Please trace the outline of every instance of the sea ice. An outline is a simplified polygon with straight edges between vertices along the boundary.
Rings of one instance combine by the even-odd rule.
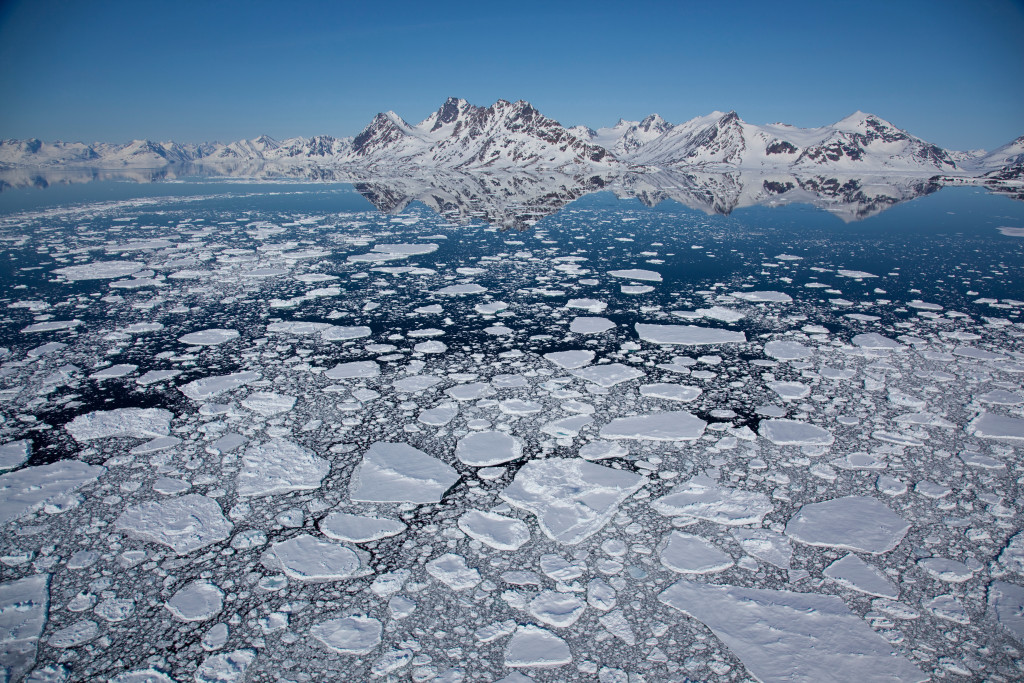
[[[379,375],[380,371],[380,365],[375,361],[370,360],[366,361],[355,361],[337,364],[332,368],[324,372],[324,376],[330,379],[342,379],[365,378],[375,377]]]
[[[641,439],[659,441],[690,441],[698,439],[703,435],[707,423],[686,411],[666,411],[619,418],[615,418],[600,430],[601,439]]]
[[[850,553],[826,567],[823,572],[824,576],[852,589],[866,594],[896,600],[899,595],[899,590],[891,580],[880,570],[864,561],[854,554]]]
[[[228,538],[233,526],[223,515],[220,507],[216,501],[203,495],[190,494],[161,501],[149,501],[128,508],[116,519],[115,528],[136,539],[164,544],[172,549],[179,555],[184,555]]]
[[[260,496],[277,495],[300,490],[317,489],[331,468],[328,461],[315,455],[309,450],[293,442],[280,438],[276,438],[261,444],[255,444],[247,448],[242,457],[242,467],[237,476],[236,489],[239,496]]]
[[[479,570],[468,566],[464,557],[451,553],[446,553],[426,563],[427,572],[433,577],[446,585],[453,590],[458,591],[467,590],[476,586],[481,580]]]
[[[757,559],[782,569],[787,570],[791,568],[791,560],[793,553],[792,545],[788,537],[781,533],[767,529],[751,529],[742,527],[732,529],[731,533],[744,551],[748,554]]]
[[[319,523],[319,530],[327,537],[336,540],[357,543],[364,543],[378,540],[396,535],[406,530],[407,526],[400,521],[375,517],[358,515],[337,511],[323,518]]]
[[[539,621],[548,625],[563,628],[570,626],[577,621],[586,609],[586,603],[574,594],[545,590],[534,597],[527,606],[527,612]]]
[[[357,616],[349,616],[325,621],[316,624],[311,628],[310,633],[314,638],[330,650],[337,653],[347,655],[366,655],[381,643],[382,625],[379,620],[371,617]]]
[[[591,335],[594,334],[601,334],[615,327],[614,323],[608,319],[603,317],[575,317],[570,324],[570,332],[577,334]]]
[[[968,431],[976,436],[984,438],[1011,441],[1024,441],[1024,419],[983,411],[969,424]]]
[[[786,419],[769,419],[761,421],[758,431],[762,436],[775,445],[788,446],[828,446],[834,443],[834,437],[828,430],[808,423]]]
[[[513,551],[518,549],[530,540],[529,527],[520,520],[495,513],[477,510],[469,510],[461,515],[458,521],[459,528],[469,536],[495,549],[506,551]]]
[[[541,530],[551,539],[567,545],[579,543],[600,530],[610,519],[620,503],[643,486],[648,480],[634,473],[600,466],[584,460],[559,458],[528,461],[517,473],[512,483],[500,495],[507,503],[536,514]]]
[[[400,443],[376,442],[370,446],[352,475],[349,487],[350,500],[361,502],[387,502],[432,503],[440,501],[444,494],[459,478],[458,473],[448,465],[407,444]]]
[[[273,543],[261,558],[263,565],[269,569],[281,571],[290,578],[302,581],[322,582],[349,579],[363,574],[359,555],[351,549],[343,545],[320,540],[308,534],[302,534],[283,541]]]
[[[71,422],[66,425],[66,429],[76,441],[81,442],[111,437],[125,437],[150,438],[168,435],[173,414],[168,410],[153,408],[144,409],[138,408],[122,408],[109,411],[96,411],[78,416]]]
[[[875,554],[888,552],[897,546],[910,528],[910,524],[878,500],[870,497],[849,496],[805,505],[786,524],[786,534],[798,541],[815,546],[833,547],[860,552]]]
[[[572,370],[570,374],[601,387],[609,387],[644,376],[643,371],[618,363],[610,363]]]
[[[741,331],[737,331],[688,325],[672,325],[635,323],[635,327],[638,337],[642,340],[657,344],[676,345],[713,345],[746,342],[746,335]]]
[[[680,516],[692,517],[730,526],[760,524],[764,517],[773,510],[773,505],[765,494],[744,489],[721,486],[707,476],[700,475],[678,485],[667,495],[652,502],[652,507],[662,515],[671,517]]]
[[[254,650],[242,649],[226,653],[207,656],[196,670],[194,677],[196,683],[241,683],[246,680],[248,668],[255,662],[257,655]]]
[[[36,574],[25,578],[0,583],[0,675],[4,680],[19,681],[35,664],[39,639],[48,620],[50,574]]]
[[[456,457],[463,463],[477,467],[485,467],[505,463],[522,457],[524,445],[520,439],[504,432],[494,431],[471,432],[458,441],[455,453]]]
[[[997,580],[991,583],[988,589],[988,605],[995,614],[998,621],[1017,641],[1024,643],[1024,586]]]
[[[544,354],[545,359],[558,366],[567,369],[573,369],[580,368],[589,364],[593,361],[595,354],[593,351],[583,350],[571,350],[569,351],[555,352]]]
[[[296,402],[296,397],[272,392],[253,392],[240,402],[242,406],[252,411],[264,416],[271,416],[292,410]]]
[[[130,261],[107,261],[69,266],[55,269],[53,272],[69,281],[74,281],[100,279],[114,279],[127,276],[145,269],[145,263]]]
[[[213,346],[222,344],[233,340],[239,337],[239,331],[232,329],[226,329],[214,328],[187,334],[179,338],[179,342],[193,346]]]
[[[794,341],[770,341],[764,345],[764,353],[769,357],[784,361],[799,360],[810,357],[814,353],[813,349]]]
[[[0,475],[0,524],[5,524],[38,510],[51,500],[69,494],[84,485],[95,480],[106,471],[106,467],[89,465],[76,460],[63,460],[51,464],[29,467]]]
[[[546,629],[533,625],[519,625],[506,647],[504,663],[506,667],[515,668],[555,668],[571,663],[573,659],[570,649],[566,642]]]
[[[211,619],[221,611],[223,605],[224,593],[214,584],[204,581],[193,581],[176,592],[166,603],[167,609],[178,619],[186,622],[203,621]]]
[[[221,394],[246,385],[261,378],[259,373],[246,371],[226,375],[206,377],[192,381],[178,388],[187,397],[196,401],[204,401],[215,397]]]
[[[29,457],[31,451],[32,441],[27,439],[17,440],[0,445],[0,471],[4,471],[14,469],[24,463]]]
[[[792,299],[789,295],[776,291],[743,291],[741,292],[732,292],[731,294],[734,298],[753,303],[791,303]]]
[[[661,563],[673,571],[686,574],[703,574],[719,572],[729,568],[734,564],[732,557],[709,542],[705,539],[698,536],[678,531],[671,531],[663,541],[663,546],[660,555]]]
[[[687,386],[669,383],[657,383],[653,384],[642,385],[639,390],[641,395],[647,397],[682,402],[691,402],[697,399],[702,393],[702,389],[698,387]]]
[[[618,278],[634,280],[659,282],[663,281],[660,273],[654,271],[642,269],[627,269],[625,270],[617,270],[609,271],[609,275]]]

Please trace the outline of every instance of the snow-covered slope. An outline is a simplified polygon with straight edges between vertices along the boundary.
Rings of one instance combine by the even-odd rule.
[[[655,113],[640,121],[620,121],[614,126],[595,130],[582,126],[567,128],[543,115],[527,102],[501,100],[488,107],[476,106],[462,99],[449,98],[439,109],[415,126],[391,111],[379,114],[354,138],[316,137],[275,140],[266,136],[229,143],[182,144],[139,140],[124,145],[5,140],[0,142],[0,165],[7,167],[86,166],[101,168],[159,168],[180,163],[214,167],[262,164],[287,176],[305,169],[318,176],[327,168],[350,167],[393,171],[418,168],[559,169],[575,173],[590,168],[607,174],[642,168],[678,168],[704,171],[755,170],[763,173],[912,174],[976,176],[1020,172],[1024,165],[1024,136],[992,152],[950,152],[914,136],[879,117],[859,111],[831,125],[815,128],[800,128],[781,123],[756,125],[743,121],[735,112],[716,111],[673,126]]]

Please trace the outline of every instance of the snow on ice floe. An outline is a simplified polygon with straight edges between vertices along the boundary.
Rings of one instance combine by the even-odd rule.
[[[607,318],[601,317],[593,317],[577,316],[570,323],[570,332],[577,334],[590,335],[601,334],[615,328],[615,324]]]
[[[1017,641],[1024,643],[1024,586],[997,580],[990,583],[987,600],[989,607],[995,615],[998,621]]]
[[[228,538],[233,526],[223,515],[221,508],[216,501],[203,495],[191,494],[160,501],[149,501],[128,508],[116,519],[115,528],[139,540],[160,543],[169,547],[179,555],[185,555]]]
[[[752,303],[791,303],[792,299],[789,295],[782,292],[774,291],[743,291],[739,292],[732,292],[731,296],[740,300]]]
[[[512,483],[499,496],[511,505],[526,510],[536,515],[541,530],[551,539],[567,545],[577,544],[596,533],[608,522],[621,502],[641,488],[647,481],[643,476],[631,472],[604,467],[584,460],[557,458],[529,461],[517,473]]]
[[[609,275],[616,278],[645,281],[661,282],[662,278],[661,274],[655,271],[643,269],[627,269],[625,270],[617,270],[609,271]]]
[[[795,341],[770,341],[764,345],[764,353],[769,357],[785,361],[800,360],[813,356],[814,350]]]
[[[572,370],[570,374],[599,386],[607,388],[644,376],[641,370],[618,363],[610,363]]]
[[[484,382],[473,382],[465,384],[458,385],[444,391],[448,396],[457,401],[471,401],[493,395],[494,390],[490,383]]]
[[[28,439],[21,440],[0,444],[0,471],[4,471],[13,469],[21,465],[29,458],[31,451],[32,441]]]
[[[242,406],[254,412],[267,417],[290,411],[294,406],[296,402],[296,397],[272,392],[253,392],[240,402]]]
[[[495,513],[477,510],[469,510],[459,517],[458,524],[459,528],[470,537],[498,550],[509,551],[517,550],[530,540],[529,527],[520,520]]]
[[[767,514],[773,510],[773,505],[766,495],[759,492],[719,485],[708,476],[699,475],[674,487],[669,494],[653,501],[650,505],[662,515],[672,517],[680,516],[698,518],[725,525],[734,526],[753,524],[759,524]]]
[[[257,659],[255,650],[241,649],[227,653],[211,655],[204,659],[196,671],[194,677],[195,683],[243,683],[247,678],[247,671]]]
[[[699,418],[685,411],[665,411],[626,417],[616,418],[600,429],[600,438],[611,439],[642,439],[658,441],[691,441],[700,438],[703,434],[707,423]]]
[[[396,380],[392,385],[397,392],[404,393],[413,393],[430,389],[438,384],[442,382],[442,378],[431,375],[413,375]]]
[[[337,364],[332,368],[324,372],[324,376],[330,379],[345,379],[366,378],[377,377],[380,373],[380,366],[376,361],[368,360],[366,361],[355,361]]]
[[[193,346],[216,346],[233,340],[239,338],[239,331],[232,329],[213,328],[191,333],[179,337],[179,342]]]
[[[758,430],[761,435],[773,444],[783,446],[828,446],[834,443],[834,437],[831,432],[821,427],[800,421],[787,419],[769,419],[760,421]]]
[[[352,514],[340,511],[336,511],[329,514],[319,522],[318,529],[326,536],[334,540],[355,543],[366,543],[397,535],[408,529],[405,524],[397,520]]]
[[[364,575],[366,571],[362,566],[359,554],[350,548],[340,544],[320,540],[308,534],[302,534],[273,544],[262,554],[261,563],[269,569],[280,571],[290,578],[301,581],[322,582],[344,580]]]
[[[106,262],[95,262],[64,267],[53,270],[54,273],[69,281],[93,280],[98,279],[114,279],[131,275],[147,268],[144,263],[132,261],[108,261]]]
[[[193,581],[177,591],[166,603],[166,607],[177,619],[187,622],[207,621],[217,615],[223,607],[224,593],[215,585],[206,581]]]
[[[587,460],[593,461],[626,456],[630,452],[624,446],[618,443],[610,441],[596,440],[583,445],[579,450],[578,455]]]
[[[479,571],[475,568],[468,566],[465,557],[452,553],[446,553],[426,563],[427,572],[433,577],[455,591],[463,591],[474,587],[480,583],[481,579]]]
[[[168,435],[173,414],[169,411],[162,409],[121,408],[109,411],[96,411],[78,416],[71,422],[66,425],[66,429],[77,442],[83,442],[112,437],[125,437],[150,438]]]
[[[850,340],[854,345],[866,349],[880,351],[898,351],[905,350],[906,346],[892,339],[876,333],[866,333],[856,335]]]
[[[570,351],[555,352],[544,354],[545,359],[557,366],[566,369],[575,369],[580,368],[589,364],[594,360],[595,354],[593,351],[585,350],[568,350]]]
[[[782,569],[790,570],[793,551],[792,544],[787,536],[781,533],[767,529],[752,529],[739,527],[731,530],[732,535],[747,554],[757,559]]]
[[[352,501],[363,502],[436,503],[455,483],[460,477],[455,470],[441,461],[409,445],[402,443],[376,442],[365,453],[352,475],[349,486],[349,496]]]
[[[330,469],[330,463],[303,446],[282,438],[275,439],[248,447],[242,457],[242,467],[237,475],[236,488],[238,495],[248,497],[278,495],[301,490],[317,489]]]
[[[225,375],[207,377],[195,380],[179,387],[180,391],[187,397],[195,401],[204,401],[218,396],[226,392],[239,388],[262,378],[258,372],[244,371]]]
[[[910,528],[909,523],[875,498],[858,496],[847,496],[805,505],[787,523],[785,531],[791,538],[808,545],[830,547],[874,554],[889,552],[900,543]]]
[[[894,654],[889,644],[836,596],[700,583],[683,580],[672,585],[658,596],[661,602],[702,622],[740,659],[751,675],[762,681],[802,681],[809,683],[824,681],[864,681],[921,682],[929,678],[904,657]]]
[[[607,308],[607,303],[598,300],[587,298],[579,298],[575,299],[570,299],[565,306],[572,309],[580,309],[588,311],[592,313],[599,313],[603,311]],[[593,318],[593,320],[606,320],[603,318]]]
[[[51,464],[29,467],[0,475],[0,524],[4,524],[20,518],[37,510],[53,499],[66,495],[95,480],[106,471],[106,467],[89,465],[76,460],[63,460]]]
[[[522,457],[524,446],[522,441],[516,437],[500,431],[483,431],[471,433],[460,439],[457,445],[455,453],[456,457],[465,464],[477,467],[485,467],[505,463]]]
[[[1024,441],[1024,419],[983,411],[968,425],[968,431],[972,434],[979,437],[998,440],[1015,441]]]
[[[26,334],[57,331],[72,329],[81,325],[82,321],[77,319],[64,321],[46,321],[30,325],[22,329],[21,332]]]
[[[457,403],[453,402],[444,402],[432,408],[426,409],[420,412],[417,418],[421,423],[431,426],[442,426],[446,425],[450,422],[458,415],[459,409]]]
[[[571,663],[573,658],[568,644],[549,630],[529,624],[518,626],[505,650],[504,663],[507,668],[556,668]]]
[[[732,557],[705,539],[695,535],[672,530],[662,542],[663,546],[660,553],[660,560],[663,565],[675,572],[686,574],[704,574],[722,572],[735,564]]]
[[[36,662],[38,643],[48,619],[50,574],[37,574],[0,584],[0,672],[7,680],[16,681],[32,669]]]
[[[479,294],[486,292],[487,288],[475,283],[465,284],[450,285],[439,290],[435,293],[442,295],[453,295],[451,296]]]
[[[671,345],[710,345],[740,343],[746,342],[746,335],[741,331],[736,331],[690,325],[673,325],[636,323],[634,327],[640,339],[651,343]]]
[[[1024,398],[1021,394],[1000,389],[997,389],[978,396],[977,400],[983,403],[1006,406],[1015,406],[1024,404]]]
[[[767,383],[768,388],[775,392],[779,397],[785,401],[789,401],[801,399],[806,397],[810,394],[811,388],[807,385],[797,382],[784,382],[774,381]]]
[[[585,602],[574,594],[548,590],[544,590],[533,598],[527,606],[527,612],[537,620],[547,625],[562,628],[570,626],[576,622],[584,612],[587,606]]]
[[[313,637],[331,651],[342,655],[364,655],[374,650],[381,643],[382,624],[378,619],[362,616],[349,616],[316,623],[309,632]]]
[[[865,594],[897,600],[899,591],[895,584],[879,569],[867,563],[855,555],[851,553],[827,566],[823,572],[824,576],[844,586]]]
[[[656,383],[654,384],[641,385],[639,389],[641,396],[681,402],[691,402],[697,399],[702,393],[702,388],[669,383]]]

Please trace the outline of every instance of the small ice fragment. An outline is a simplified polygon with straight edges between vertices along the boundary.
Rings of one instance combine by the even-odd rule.
[[[638,337],[642,340],[657,344],[680,345],[713,345],[746,342],[745,334],[741,331],[737,331],[688,325],[665,325],[636,323],[635,327]]]

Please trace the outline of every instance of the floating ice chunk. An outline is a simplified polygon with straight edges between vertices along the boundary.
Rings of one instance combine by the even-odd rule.
[[[284,321],[269,324],[266,329],[268,333],[277,333],[297,335],[308,335],[321,333],[333,326],[327,323],[307,321]]]
[[[432,408],[424,410],[419,414],[417,419],[424,424],[432,426],[443,426],[447,424],[457,416],[459,411],[458,405],[453,402],[446,402]]]
[[[119,674],[109,679],[108,683],[176,683],[171,677],[155,668],[151,667],[134,670]],[[64,683],[56,681],[52,683]]]
[[[52,647],[60,649],[73,648],[91,641],[97,637],[99,633],[99,627],[96,622],[89,620],[80,620],[63,629],[57,631],[51,634],[47,642]]]
[[[413,375],[394,381],[393,386],[397,392],[413,393],[429,389],[441,382],[441,378],[431,375]]]
[[[702,317],[714,320],[717,320],[728,323],[736,323],[744,317],[744,313],[730,308],[719,306],[713,306],[709,308],[698,308],[695,312]]]
[[[505,302],[501,301],[495,301],[493,302],[476,304],[474,308],[476,312],[485,315],[493,315],[507,309],[509,305]]]
[[[214,328],[187,334],[179,338],[178,342],[194,346],[213,346],[222,344],[233,340],[239,337],[239,331],[232,329],[226,329]]]
[[[49,464],[25,468],[0,475],[0,524],[5,524],[38,510],[51,500],[67,495],[84,485],[95,480],[106,471],[105,467],[89,465],[75,460],[64,460]]]
[[[447,295],[461,295],[480,294],[487,291],[487,288],[475,283],[473,284],[460,284],[447,286],[437,291],[436,294]]]
[[[686,574],[703,574],[719,572],[729,568],[734,564],[732,557],[703,538],[690,534],[672,530],[663,541],[664,545],[660,554],[661,563],[673,571]]]
[[[626,456],[629,452],[625,447],[618,443],[609,441],[602,441],[598,440],[586,444],[579,449],[579,456],[590,461]]]
[[[579,459],[550,458],[527,462],[517,473],[512,483],[500,495],[507,503],[534,513],[542,530],[550,539],[569,545],[579,543],[597,532],[609,521],[620,503],[642,487],[648,480],[631,472],[604,467]]]
[[[765,529],[734,528],[730,532],[746,553],[757,559],[782,569],[790,570],[793,551],[791,543],[788,537],[781,533]]]
[[[342,326],[330,325],[320,332],[321,339],[325,341],[342,341],[362,338],[370,336],[372,332],[370,328],[366,326]]]
[[[802,399],[809,395],[811,390],[809,386],[798,382],[769,382],[767,385],[770,389],[779,395],[783,400],[788,401]]]
[[[471,383],[458,385],[446,390],[446,394],[457,401],[468,401],[486,397],[492,395],[494,391],[490,384],[485,382],[473,382]]]
[[[446,585],[453,590],[458,591],[467,590],[479,584],[481,579],[479,571],[468,566],[464,557],[451,553],[446,553],[426,563],[427,572],[433,577]]]
[[[46,321],[29,325],[21,330],[22,333],[33,333],[57,331],[71,329],[82,324],[81,320],[76,319],[67,321]]]
[[[126,509],[116,520],[114,527],[136,539],[164,544],[172,549],[179,555],[184,555],[228,538],[233,526],[223,515],[220,507],[216,501],[203,495],[190,494],[162,501],[149,501]]]
[[[567,369],[573,369],[580,368],[589,364],[593,361],[595,354],[593,351],[585,350],[571,350],[569,351],[555,352],[544,354],[545,359],[558,366]]]
[[[850,553],[825,568],[822,575],[847,587],[865,594],[897,600],[900,591],[885,574],[874,566],[868,564],[855,555]]]
[[[569,647],[566,642],[546,629],[533,625],[521,625],[516,630],[509,642],[505,651],[504,663],[506,667],[515,668],[555,668],[571,663],[573,658]]]
[[[691,441],[700,438],[704,433],[706,422],[686,411],[667,411],[613,419],[599,431],[602,439],[642,439],[660,441]]]
[[[711,345],[746,342],[745,334],[741,331],[728,330],[689,325],[669,325],[636,323],[634,327],[640,340],[658,344],[683,345]]]
[[[37,574],[21,579],[0,583],[0,673],[6,681],[19,681],[35,665],[39,639],[47,622],[49,605],[49,574]]]
[[[196,401],[208,400],[228,391],[244,386],[261,378],[260,373],[247,371],[224,375],[207,377],[195,380],[178,388],[187,397]]]
[[[1000,389],[996,389],[981,395],[976,398],[981,402],[996,405],[1015,406],[1024,404],[1024,396],[1017,393]]]
[[[224,593],[214,584],[204,581],[193,581],[176,592],[166,603],[166,608],[179,620],[189,622],[210,620],[219,613],[223,606]]]
[[[368,361],[356,361],[337,364],[331,369],[324,372],[324,376],[330,379],[345,379],[377,377],[380,372],[379,364],[375,361],[370,360]]]
[[[924,603],[923,606],[939,618],[965,625],[970,624],[970,618],[963,606],[953,595],[940,595]]]
[[[153,490],[163,495],[175,495],[186,492],[192,488],[191,484],[181,480],[165,477],[160,477],[153,483]]]
[[[446,352],[448,348],[447,345],[442,342],[434,340],[422,342],[415,345],[413,350],[417,353],[428,354],[438,354]]]
[[[246,408],[261,415],[270,416],[290,411],[294,406],[297,399],[293,396],[286,395],[270,392],[254,392],[241,401],[241,405]]]
[[[1013,441],[1024,441],[1024,419],[982,411],[968,426],[968,432],[974,435],[983,438]]]
[[[169,380],[183,373],[179,370],[151,370],[136,379],[136,383],[141,386],[147,386]]]
[[[81,442],[111,437],[126,437],[149,438],[168,435],[173,414],[169,411],[161,409],[122,408],[109,411],[96,411],[78,416],[70,423],[66,425],[66,429],[76,441]]]
[[[529,415],[539,413],[543,408],[542,404],[532,401],[517,399],[510,399],[508,400],[500,401],[498,407],[502,413],[513,415]]]
[[[840,269],[836,271],[840,276],[854,279],[877,278],[878,276],[868,272],[856,270]]]
[[[691,402],[697,399],[702,393],[702,389],[698,387],[687,386],[669,383],[657,383],[653,384],[642,385],[639,390],[641,395],[647,397],[682,402]]]
[[[596,334],[601,334],[615,327],[614,323],[608,319],[603,317],[575,317],[570,324],[570,332],[577,334],[591,335]]]
[[[788,361],[793,360],[798,360],[810,357],[814,353],[813,349],[794,341],[770,341],[764,345],[764,353],[768,356],[780,360]]]
[[[349,487],[350,500],[361,502],[387,502],[432,503],[439,502],[445,493],[459,478],[458,473],[448,465],[407,444],[401,443],[375,442],[367,451],[353,473]]]
[[[952,494],[952,489],[948,486],[925,480],[921,480],[915,486],[915,492],[925,497],[933,499],[940,499]]]
[[[254,650],[243,649],[206,657],[195,672],[195,683],[241,683],[246,680],[248,668],[255,662],[257,655]]]
[[[968,466],[982,469],[997,470],[1001,470],[1006,469],[1006,463],[995,458],[978,453],[969,451],[964,451],[959,454],[960,459]]]
[[[659,282],[663,281],[660,273],[654,271],[642,269],[627,269],[625,270],[618,270],[608,271],[610,276],[618,278],[634,280]]]
[[[953,351],[954,355],[974,360],[989,361],[1004,360],[1008,357],[1003,354],[993,352],[969,346],[957,346]]]
[[[929,679],[908,660],[892,652],[888,643],[835,596],[707,584],[683,580],[672,585],[659,596],[660,601],[706,624],[741,661],[753,677],[762,681],[799,681],[810,683],[821,681],[862,681],[921,682]]]
[[[988,589],[988,606],[994,613],[999,623],[1019,642],[1024,643],[1024,587],[1014,584],[996,580],[991,583]]]
[[[522,457],[524,447],[522,441],[516,437],[503,432],[495,431],[472,432],[458,441],[455,454],[460,461],[471,466],[480,467],[496,465],[511,461]]]
[[[905,350],[907,347],[896,341],[876,333],[866,333],[854,336],[851,341],[854,345],[865,349],[882,351],[891,350],[898,351]]]
[[[114,279],[128,276],[145,269],[145,263],[130,261],[107,261],[69,266],[56,269],[52,272],[70,281],[90,280],[99,279]]]
[[[366,655],[381,643],[382,625],[380,621],[372,617],[350,616],[317,623],[311,628],[310,633],[314,638],[330,650],[339,654],[352,655]]]
[[[607,308],[607,303],[593,299],[586,298],[570,299],[565,307],[586,310],[592,313],[599,313],[603,311]]]
[[[761,303],[765,302],[772,303],[792,303],[792,298],[787,294],[776,291],[744,291],[740,292],[732,292],[731,294],[734,298],[753,303]]]
[[[134,364],[117,364],[100,370],[89,375],[89,379],[101,380],[124,377],[136,371],[139,367]]]
[[[828,430],[808,423],[786,419],[769,419],[761,421],[758,431],[762,436],[775,445],[786,446],[828,446],[834,443],[834,437]]]
[[[527,611],[540,622],[553,626],[562,628],[570,626],[577,621],[586,609],[586,603],[574,594],[545,590],[540,593],[532,599],[527,607]]]
[[[805,505],[787,523],[785,531],[791,538],[809,545],[831,547],[874,554],[886,553],[896,547],[911,527],[906,521],[878,500],[870,497],[848,496],[822,502]]]
[[[363,574],[359,555],[351,549],[339,544],[322,541],[308,534],[302,534],[283,541],[273,543],[261,558],[262,564],[269,569],[281,571],[290,578],[302,581],[333,581],[349,579]]]
[[[315,455],[312,451],[288,440],[277,438],[261,444],[255,444],[246,449],[242,457],[242,467],[237,476],[236,489],[239,496],[265,496],[318,488],[330,469],[330,465],[328,461]]]
[[[364,543],[394,536],[406,530],[407,526],[400,521],[376,517],[356,515],[337,511],[328,515],[319,522],[319,530],[327,537],[336,540],[357,543]]]
[[[591,382],[601,387],[609,387],[644,376],[643,371],[618,363],[591,366],[581,369],[571,370],[571,374],[586,381]]]
[[[0,444],[0,471],[4,471],[16,468],[26,461],[29,457],[33,441],[26,439]]]
[[[952,559],[937,557],[928,557],[917,560],[917,565],[934,578],[947,583],[962,583],[970,579],[975,571],[963,563]]]
[[[1010,540],[999,556],[998,560],[1006,569],[1020,574],[1024,574],[1024,532],[1019,532],[1009,539]]]
[[[458,519],[458,525],[461,530],[471,537],[495,549],[506,551],[513,551],[518,549],[530,540],[529,527],[520,520],[495,513],[476,510],[471,510],[466,512]]]
[[[583,428],[593,423],[593,419],[586,415],[576,415],[569,417],[563,418],[549,422],[541,426],[540,431],[558,438],[575,438]]]
[[[766,495],[759,492],[721,486],[707,476],[700,475],[678,485],[667,495],[652,502],[652,507],[664,516],[685,516],[708,520],[716,523],[732,526],[759,524],[767,514],[774,508]]]

